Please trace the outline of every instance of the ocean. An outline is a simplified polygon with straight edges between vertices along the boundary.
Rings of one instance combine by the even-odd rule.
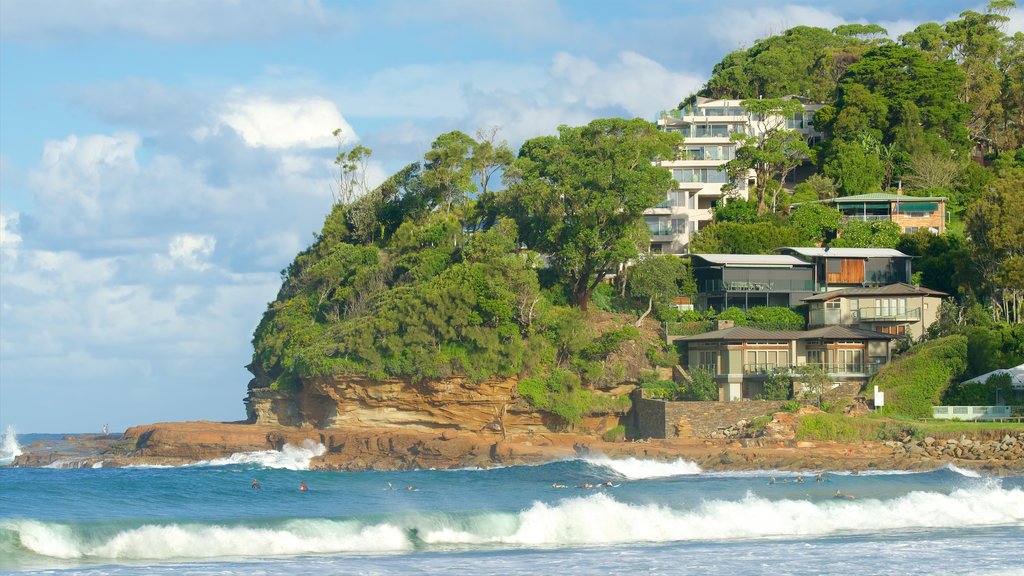
[[[308,444],[179,467],[91,468],[0,468],[0,574],[178,574],[203,575],[342,574],[374,575],[399,574],[595,574],[1024,574],[1024,476],[986,477],[950,466],[927,472],[832,473],[822,478],[786,472],[705,472],[693,463],[593,458],[490,469],[344,472],[308,471],[308,461],[324,447]],[[8,433],[0,444],[0,463],[9,462],[19,448],[45,436]]]

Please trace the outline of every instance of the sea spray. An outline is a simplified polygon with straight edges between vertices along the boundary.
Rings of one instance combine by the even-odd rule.
[[[650,460],[643,460],[630,457],[623,459],[597,458],[590,458],[583,460],[592,465],[599,466],[610,469],[626,479],[635,480],[697,474],[701,473],[701,468],[695,463],[682,459],[669,462]]]
[[[18,456],[23,454],[17,441],[15,429],[13,425],[8,425],[0,443],[0,465],[10,464]]]
[[[684,541],[745,541],[761,538],[817,538],[842,534],[866,534],[905,530],[1014,526],[1024,522],[1024,489],[1005,489],[996,479],[944,493],[917,491],[886,500],[863,497],[856,499],[772,500],[748,494],[737,500],[712,500],[681,509],[658,504],[629,504],[603,492],[571,497],[549,504],[538,502],[519,512],[484,511],[452,513],[399,511],[345,519],[307,518],[248,521],[140,523],[135,525],[93,523],[79,524],[30,520],[5,520],[0,528],[14,532],[22,548],[38,556],[65,559],[167,560],[171,559],[285,556],[338,553],[409,553],[419,550],[443,550],[452,548],[539,547]]]
[[[286,443],[280,451],[272,450],[233,454],[227,457],[197,463],[196,466],[222,466],[246,464],[261,466],[267,468],[273,468],[293,470],[308,470],[311,458],[322,455],[326,452],[326,447],[307,438],[300,447]]]

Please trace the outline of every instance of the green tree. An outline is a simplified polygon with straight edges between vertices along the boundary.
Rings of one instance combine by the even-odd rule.
[[[838,210],[824,204],[813,202],[800,205],[793,210],[789,218],[789,224],[797,231],[804,242],[811,244],[821,244],[827,236],[834,236],[839,227],[842,215]]]
[[[652,311],[655,303],[663,305],[668,303],[679,294],[678,281],[682,279],[686,271],[682,264],[682,260],[676,256],[645,254],[628,271],[628,290],[632,296],[647,300],[647,307],[636,322],[636,326],[640,327],[643,321]]]
[[[876,141],[870,140],[866,143],[857,141],[836,140],[830,147],[830,154],[824,165],[825,174],[835,180],[839,188],[844,196],[864,194],[879,191],[885,173],[885,169],[877,154],[872,148],[871,143]]]
[[[799,232],[794,228],[770,222],[758,222],[749,224],[729,222],[711,223],[698,232],[691,242],[691,250],[695,253],[756,254],[772,254],[778,247],[809,245],[801,237]]]
[[[440,136],[432,143],[431,148],[424,156],[424,170],[422,179],[430,194],[446,212],[450,212],[453,207],[462,204],[475,189],[473,178],[475,166],[471,153],[478,143],[470,137],[459,131],[453,131]]]
[[[577,306],[586,309],[592,290],[621,263],[636,257],[648,238],[642,219],[643,211],[657,204],[672,184],[670,171],[651,164],[654,159],[675,157],[681,142],[680,135],[657,130],[654,125],[642,120],[607,119],[594,121],[583,127],[559,127],[559,136],[535,138],[526,142],[510,171],[509,197],[506,203],[519,225],[520,235],[530,247],[551,255],[554,264],[568,282]]]
[[[1024,220],[1021,216],[1024,212],[1024,169],[1013,169],[993,181],[976,202],[968,209],[966,221],[967,231],[973,243],[973,261],[977,282],[983,294],[987,296],[996,319],[1012,322],[1023,322],[1024,318],[1021,307],[1024,302]]]
[[[712,373],[705,369],[700,368],[690,371],[690,380],[681,387],[680,392],[680,397],[685,400],[698,401],[714,401],[719,399],[719,389]]]
[[[862,248],[894,248],[900,240],[901,234],[900,226],[896,223],[883,221],[875,222],[866,222],[855,220],[850,220],[840,224],[838,238],[831,243],[831,247]]]
[[[754,127],[752,135],[737,133],[732,136],[732,140],[737,143],[735,157],[724,165],[732,183],[744,181],[749,171],[754,171],[756,182],[752,191],[757,202],[757,213],[762,216],[770,209],[776,210],[777,195],[781,190],[787,176],[810,156],[810,149],[802,135],[795,131],[787,128],[787,121],[803,111],[801,101],[794,99],[755,99],[741,102],[751,116]],[[734,189],[735,184],[728,184],[722,190]]]
[[[831,388],[832,384],[831,378],[828,373],[825,367],[817,364],[805,364],[798,367],[796,378],[801,384],[805,392],[812,400],[816,406],[821,407],[825,392]]]

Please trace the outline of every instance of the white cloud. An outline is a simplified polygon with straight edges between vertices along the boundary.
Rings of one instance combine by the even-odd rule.
[[[589,59],[562,53],[555,56],[551,71],[553,81],[561,93],[562,101],[570,104],[581,103],[592,109],[619,107],[638,117],[652,117],[655,112],[673,104],[701,86],[704,79],[695,75],[671,72],[660,64],[638,53],[627,51],[619,54],[617,58],[602,68]]]
[[[11,40],[37,42],[66,42],[101,36],[125,36],[168,41],[204,41],[234,39],[264,41],[289,33],[337,34],[345,31],[347,18],[339,11],[322,6],[319,0],[280,0],[273,2],[257,0],[177,0],[173,2],[140,2],[133,0],[53,0],[42,2],[3,0],[0,4],[0,35]]]
[[[22,238],[16,230],[18,226],[20,217],[18,213],[6,213],[0,212],[0,257],[7,259],[17,259],[17,255],[18,249],[22,242]]]
[[[744,9],[728,8],[707,19],[705,28],[711,35],[727,42],[728,50],[736,49],[742,46],[749,47],[755,39],[765,38],[799,25],[814,26],[828,29],[846,23],[845,19],[829,11],[809,6],[795,5],[783,5],[766,8]]]
[[[171,239],[168,249],[168,255],[172,264],[198,271],[203,271],[210,268],[210,264],[205,261],[214,251],[217,239],[209,235],[185,234],[178,234]]]
[[[338,142],[331,133],[336,129],[341,129],[340,137],[343,144],[357,141],[357,135],[332,102],[321,98],[309,98],[286,101],[277,101],[264,97],[237,100],[227,104],[219,120],[231,128],[251,147],[282,148],[298,147],[321,148],[335,146]]]

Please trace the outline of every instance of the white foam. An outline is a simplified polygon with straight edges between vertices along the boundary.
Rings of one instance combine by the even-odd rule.
[[[58,558],[88,558],[134,560],[292,555],[318,553],[361,552],[391,552],[412,550],[412,545],[402,529],[388,524],[362,526],[356,522],[321,520],[294,520],[273,528],[182,524],[162,525],[147,525],[123,531],[98,543],[86,542],[65,525],[41,523],[34,521],[16,521],[7,527],[17,531],[22,546],[36,554]]]
[[[951,463],[949,463],[944,467],[951,471],[966,477],[973,478],[980,478],[983,476],[976,471],[959,467]]]
[[[420,514],[388,518],[372,524],[351,520],[298,519],[269,526],[184,524],[148,525],[125,529],[106,537],[82,535],[67,525],[26,520],[0,521],[0,527],[16,532],[22,547],[40,555],[56,558],[77,558],[133,560],[295,555],[319,553],[365,553],[408,552],[414,549],[412,533],[431,548],[442,549],[448,546],[558,546],[790,537],[811,538],[835,534],[875,533],[893,530],[1017,526],[1024,522],[1024,489],[1003,489],[996,479],[948,493],[914,492],[887,500],[872,499],[861,493],[857,500],[769,500],[749,494],[738,500],[712,500],[688,509],[674,509],[657,504],[639,505],[616,501],[609,492],[569,498],[554,504],[537,503],[517,513],[492,512],[466,516]]]
[[[588,464],[609,468],[624,477],[634,480],[700,474],[702,469],[695,463],[681,458],[671,462],[651,460],[642,460],[634,458],[617,459],[603,458],[584,459]]]
[[[224,458],[198,462],[195,466],[219,466],[245,464],[255,464],[267,468],[273,468],[293,470],[308,470],[311,459],[317,456],[323,455],[326,451],[326,446],[308,439],[303,442],[302,446],[296,446],[286,443],[280,451],[273,450],[241,453],[236,453]]]
[[[869,499],[862,495],[856,500],[769,500],[751,495],[737,501],[709,501],[691,510],[675,510],[659,505],[634,505],[618,502],[606,492],[565,500],[556,505],[537,503],[519,514],[517,530],[507,534],[491,534],[441,529],[424,535],[423,541],[440,544],[447,542],[503,543],[535,546],[616,544],[621,543],[702,540],[725,540],[776,537],[813,537],[834,534],[922,528],[955,528],[1018,524],[1024,521],[1024,493],[1021,489],[1005,490],[994,483],[985,486],[956,490],[949,494],[915,492],[890,500]]]
[[[15,429],[13,425],[8,425],[0,443],[0,465],[10,464],[18,456],[22,454],[19,444],[17,442]]]

